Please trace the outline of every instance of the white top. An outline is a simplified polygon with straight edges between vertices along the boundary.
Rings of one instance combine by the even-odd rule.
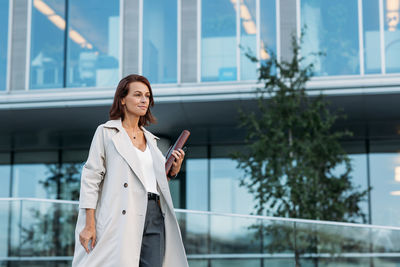
[[[144,175],[145,183],[145,187],[148,192],[159,194],[157,188],[157,184],[155,175],[154,170],[153,161],[148,142],[146,142],[146,146],[145,151],[142,151],[135,146],[133,145],[141,162],[140,167],[141,165],[142,173]]]

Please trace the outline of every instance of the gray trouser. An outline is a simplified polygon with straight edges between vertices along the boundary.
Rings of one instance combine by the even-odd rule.
[[[163,261],[165,245],[165,236],[164,219],[160,208],[156,200],[148,200],[148,203],[145,221],[142,243],[141,250],[139,267],[161,267]]]

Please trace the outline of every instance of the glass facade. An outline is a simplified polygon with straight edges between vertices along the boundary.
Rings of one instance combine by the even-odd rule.
[[[237,71],[236,54],[237,50],[236,29],[236,1],[224,0],[202,0],[201,35],[201,81],[233,81],[237,80]]]
[[[363,0],[362,3],[363,30],[364,50],[364,70],[365,74],[370,74],[381,73],[381,55],[379,23],[379,1],[375,0]]]
[[[171,193],[175,207],[193,210],[243,214],[251,214],[255,203],[252,196],[245,187],[240,186],[240,179],[244,174],[243,170],[238,169],[235,161],[229,158],[229,153],[243,147],[239,146],[192,146],[178,179],[170,182]],[[82,166],[87,158],[88,148],[41,151],[23,151],[11,153],[4,152],[0,153],[0,197],[19,197],[75,200],[79,199],[80,178]],[[372,223],[377,225],[400,226],[400,217],[396,210],[400,202],[400,166],[400,159],[397,150],[400,146],[400,142],[391,142],[390,151],[383,147],[382,142],[372,142],[371,147],[372,153],[349,154],[352,164],[352,172],[351,176],[355,185],[361,190],[367,189],[369,181],[372,187],[371,196],[371,207],[368,206],[368,199],[361,204],[367,223],[369,216],[369,210],[371,210]],[[223,224],[226,229],[240,227],[240,221],[232,225]],[[216,221],[203,223],[222,227],[216,218]],[[344,170],[342,165],[335,170],[340,174]],[[356,143],[355,145],[363,149],[364,143]],[[193,222],[188,225],[197,225]],[[363,222],[360,218],[359,223]]]
[[[81,170],[87,156],[88,150],[71,150],[60,151],[56,150],[50,151],[33,151],[9,153],[0,153],[0,197],[18,197],[37,198],[75,200],[79,199],[80,180]],[[10,163],[12,158],[13,164]]]
[[[68,0],[64,1],[50,0],[33,0],[32,9],[30,77],[30,89],[70,87],[107,87],[114,86],[119,82],[120,40],[119,0],[108,1],[98,5],[96,1],[86,1]]]
[[[372,224],[391,225],[399,225],[400,219],[400,215],[398,211],[398,208],[400,204],[400,156],[399,152],[400,142],[396,140],[377,141],[371,142],[371,151],[376,152],[370,155],[371,185],[372,187],[371,196]]]
[[[151,83],[177,83],[177,0],[147,0],[143,2],[143,75],[147,77]]]
[[[240,4],[240,44],[241,48],[240,61],[240,80],[255,80],[258,78],[257,73],[257,64],[253,62],[246,56],[246,51],[255,54],[257,50],[256,46],[257,44],[256,36],[257,30],[256,0],[243,0]]]
[[[83,1],[75,0],[68,0],[68,17],[67,60],[67,69],[66,73],[67,81],[67,87],[108,87],[117,85],[120,78],[119,70],[120,48],[120,31],[119,0],[106,1],[99,5],[97,0],[92,0]]]
[[[260,10],[257,10],[257,0],[242,0],[238,2],[233,0],[220,0],[216,1],[206,0],[202,1],[201,36],[201,81],[224,81],[247,80],[257,80],[258,76],[257,71],[257,63],[251,61],[246,54],[256,57],[262,62],[269,59],[270,55],[266,52],[267,47],[274,52],[276,52],[276,11],[275,1],[264,0],[260,0]],[[260,28],[260,47],[257,49],[257,24]],[[239,59],[236,58],[239,49]]]
[[[385,34],[384,32],[385,47],[385,51],[386,73],[400,73],[400,24],[400,5],[399,1],[395,0],[383,0],[384,6],[383,5],[384,12],[384,26]]]
[[[32,7],[31,34],[30,69],[30,88],[34,89],[41,88],[60,88],[64,86],[64,82],[65,60],[64,56],[65,42],[65,32],[66,20],[65,16],[66,10],[65,5],[65,1],[49,0],[34,0]]]
[[[260,0],[260,10],[264,11],[260,13],[260,45],[259,50],[260,48],[260,58],[261,64],[266,61],[270,59],[270,56],[267,50],[267,48],[276,53],[277,49],[276,42],[276,8],[275,1],[267,0]]]
[[[358,11],[357,0],[320,1],[312,0],[301,0],[301,25],[307,27],[302,50],[303,57],[318,52],[322,52],[326,55],[316,58],[307,58],[311,61],[315,61],[315,69],[316,75],[322,76],[331,75],[349,75],[360,74],[359,56]]]
[[[4,1],[0,1],[0,91],[5,90],[6,88],[7,66],[8,44],[8,37],[9,29],[8,31],[9,23],[8,25],[9,17],[9,0],[2,0]]]
[[[121,71],[120,44],[121,37],[120,0],[108,1],[96,6],[96,1],[60,0],[31,0],[32,6],[30,34],[29,89],[49,89],[69,87],[81,88],[90,87],[113,87],[118,83]],[[360,7],[357,0],[327,2],[311,0],[300,0],[301,27],[307,27],[302,53],[306,56],[319,51],[326,55],[316,58],[310,56],[307,60],[315,62],[316,76],[355,75],[389,73],[400,73],[399,55],[400,47],[399,23],[400,5],[397,0],[383,0],[382,6],[378,0],[362,0]],[[266,47],[277,52],[276,27],[276,1],[264,0],[202,0],[201,4],[200,33],[200,81],[224,81],[257,80],[257,64],[249,60],[245,53],[257,55],[261,63],[270,57]],[[153,83],[177,83],[178,59],[178,0],[163,1],[157,0],[143,1],[142,32],[143,36],[142,72]],[[0,18],[0,64],[0,90],[5,90],[7,73],[7,55],[9,8],[9,1],[1,1]],[[360,44],[364,51],[360,59]],[[382,26],[384,33],[380,32]],[[362,17],[359,21],[359,13]]]

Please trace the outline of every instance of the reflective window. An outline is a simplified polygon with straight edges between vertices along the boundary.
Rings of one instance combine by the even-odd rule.
[[[100,87],[116,86],[120,78],[119,71],[119,58],[120,35],[119,26],[120,22],[119,11],[119,0],[107,1],[85,0],[87,1],[73,0],[69,0],[69,8],[68,12],[69,16],[67,54],[67,87],[89,87],[93,86]]]
[[[57,166],[58,155],[57,152],[20,152],[15,154],[15,162],[12,173],[13,174],[12,181],[13,186],[12,191],[12,197],[24,197],[47,198],[56,199],[58,192],[58,182],[59,170]]]
[[[10,192],[10,183],[11,167],[10,163],[11,163],[10,153],[0,153],[0,198],[10,197],[9,190]],[[9,212],[10,204],[5,201],[0,201],[0,240],[4,241],[0,243],[0,257],[4,257],[8,256],[8,247],[7,242],[3,242],[8,239],[7,238],[9,230],[8,228],[9,222]]]
[[[151,83],[173,83],[177,82],[177,0],[147,0],[143,2],[143,75],[147,77]]]
[[[267,47],[276,53],[276,15],[275,11],[276,11],[275,1],[265,0],[260,0],[260,10],[263,10],[260,13],[260,59],[261,63],[262,63],[270,59],[270,54],[269,56],[266,50]]]
[[[7,63],[8,39],[8,24],[9,16],[8,18],[9,8],[9,1],[7,0],[3,0],[5,1],[0,1],[0,90],[5,90],[6,88]]]
[[[254,205],[253,196],[250,194],[245,186],[240,186],[240,180],[244,175],[244,171],[236,168],[237,162],[231,159],[223,158],[215,158],[211,159],[210,168],[210,191],[211,189],[210,196],[211,211],[218,212],[232,213],[249,214],[254,212]]]
[[[367,164],[367,154],[348,154],[351,161],[351,165],[352,169],[350,176],[351,177],[351,181],[358,192],[365,191],[368,187]],[[364,201],[360,204],[362,211],[365,215],[365,223],[369,223],[368,222],[368,201],[367,196]],[[337,166],[334,170],[334,175],[340,175],[346,171],[344,163],[343,165]],[[359,223],[364,223],[363,218],[359,218],[355,221]]]
[[[310,53],[325,52],[327,56],[322,56],[315,61],[315,69],[316,75],[348,75],[360,73],[359,60],[358,16],[358,11],[357,0],[318,1],[312,0],[301,0],[301,22],[302,26],[307,26],[306,34],[302,50],[302,54],[312,61],[316,58],[308,56]]]
[[[224,0],[201,0],[202,5],[201,18],[202,22],[201,29],[201,81],[232,81],[237,80],[236,51],[237,50],[236,35],[236,1]]]
[[[371,183],[372,189],[371,194],[372,224],[379,225],[400,226],[400,215],[399,211],[400,201],[400,153],[374,153],[370,155]]]
[[[380,33],[379,30],[379,1],[375,0],[363,0],[363,27],[364,49],[364,66],[366,74],[381,73]]]
[[[351,154],[353,155],[349,155],[352,165],[352,170],[351,175],[352,181],[356,187],[358,187],[357,191],[362,191],[367,190],[368,186],[367,161],[367,155],[365,154]],[[366,197],[364,202],[360,203],[360,206],[362,210],[365,215],[366,223],[370,223],[368,221],[369,212],[368,211],[368,197]],[[362,223],[361,217],[357,222]]]
[[[389,73],[400,72],[400,24],[400,2],[397,0],[384,0],[384,25],[385,33],[384,37],[385,41],[385,52],[386,72]]]
[[[240,42],[241,48],[240,65],[240,80],[257,80],[257,64],[253,62],[252,63],[245,53],[249,51],[255,56],[256,50],[256,30],[257,32],[256,23],[256,0],[243,0],[240,4]]]
[[[249,214],[255,211],[254,206],[253,195],[249,193],[246,186],[240,186],[240,180],[244,175],[244,171],[237,168],[237,162],[228,158],[212,158],[210,164],[210,201],[211,211],[216,212],[228,213]],[[213,216],[210,222],[211,236],[218,240],[224,240],[225,244],[221,244],[217,242],[211,246],[211,253],[230,253],[234,252],[247,253],[253,253],[259,250],[260,246],[249,232],[251,228],[252,222],[246,218],[229,218],[221,216]]]
[[[64,86],[64,66],[65,12],[65,8],[64,1],[52,0],[33,0],[32,9],[31,40],[30,65],[30,88],[34,89],[39,88],[59,88]]]
[[[85,163],[87,159],[88,153],[88,149],[83,150],[66,150],[62,151],[62,162],[60,172],[60,176],[59,187],[60,185],[59,194],[59,198],[66,200],[79,200],[80,184],[81,174],[82,168]]]
[[[11,163],[10,153],[0,153],[0,197],[10,197],[10,183],[11,167],[10,163]]]
[[[33,0],[32,11],[30,87],[31,88],[49,88],[72,87],[105,87],[117,85],[119,78],[119,46],[120,42],[119,23],[119,0],[105,1],[100,4],[93,0],[84,1],[72,0],[65,1],[53,0]],[[68,26],[68,35],[64,30]],[[66,2],[69,7],[66,11]],[[68,12],[68,18],[65,17]]]
[[[187,197],[186,202],[186,208],[192,210],[197,210],[208,211],[208,200],[209,196],[208,191],[208,159],[187,159],[186,164],[186,193]]]

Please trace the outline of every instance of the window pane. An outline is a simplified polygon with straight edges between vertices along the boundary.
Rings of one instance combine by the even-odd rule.
[[[143,74],[148,78],[151,83],[173,83],[177,82],[177,0],[147,0],[143,2]]]
[[[400,28],[399,24],[400,14],[400,2],[392,0],[384,0],[384,14],[385,42],[386,64],[386,72],[389,73],[400,72]]]
[[[82,168],[86,161],[88,154],[88,149],[83,150],[62,150],[62,163],[60,173],[60,187],[59,191],[60,195],[59,198],[65,200],[79,200],[80,181]]]
[[[224,0],[202,0],[202,22],[201,29],[202,27],[201,54],[201,81],[230,81],[237,80],[236,51],[237,47],[236,42],[236,13],[235,9],[236,1]]]
[[[13,174],[12,181],[13,185],[12,194],[13,197],[23,197],[46,198],[56,199],[57,197],[58,179],[59,171],[56,163],[58,159],[57,152],[20,152],[15,154],[15,163],[13,166]]]
[[[275,12],[276,10],[275,1],[267,0],[260,0],[260,10],[263,10],[260,13],[260,59],[262,63],[271,58],[265,50],[267,47],[276,53],[276,16]]]
[[[315,61],[315,69],[316,75],[344,75],[359,74],[359,50],[358,27],[358,17],[357,0],[318,1],[312,0],[301,0],[301,14],[302,26],[307,26],[306,34],[302,51],[303,56],[307,56],[309,61],[314,61],[313,57],[308,56],[311,53],[321,52],[325,52],[327,56],[322,56]]]
[[[7,64],[8,32],[8,24],[9,16],[8,18],[9,8],[9,1],[7,0],[3,0],[5,1],[0,1],[0,91],[6,89],[6,76]]]
[[[119,0],[107,1],[85,0],[87,1],[69,0],[69,7],[68,44],[67,67],[67,87],[108,87],[117,85],[120,77],[119,72],[119,50],[120,40],[119,26],[120,22],[119,11]]]
[[[211,183],[210,187],[211,191],[210,193],[211,211],[217,212],[232,213],[249,214],[254,211],[254,205],[253,196],[250,194],[245,186],[240,186],[240,180],[244,175],[244,171],[240,169],[237,169],[237,162],[231,159],[221,158],[219,159],[215,158],[211,160],[210,171],[211,177],[210,179]]]
[[[350,175],[352,184],[353,184],[358,192],[362,191],[367,190],[368,186],[367,165],[367,154],[348,154],[351,161],[352,170]],[[360,203],[361,210],[365,215],[365,222],[360,218],[357,219],[356,222],[361,223],[368,223],[368,200],[366,196],[365,201]],[[332,173],[337,176],[342,175],[346,171],[344,163],[335,168]]]
[[[0,153],[0,197],[10,197],[10,184],[11,166],[11,162],[10,153]]]
[[[64,65],[64,48],[65,26],[65,1],[55,0],[33,0],[32,9],[31,43],[30,64],[30,88],[34,89],[39,88],[58,88],[63,87]]]
[[[376,0],[363,0],[363,17],[364,51],[364,56],[365,60],[364,66],[366,74],[381,73],[380,41],[379,22],[379,2]]]
[[[198,210],[207,211],[208,209],[208,159],[187,159],[186,164],[186,193],[187,197],[186,202],[186,208],[190,210]]]
[[[372,189],[371,193],[372,211],[372,224],[379,225],[400,226],[400,213],[398,212],[400,204],[400,153],[374,153],[370,155],[371,177],[371,183]]]
[[[244,54],[249,51],[250,51],[252,55],[256,56],[256,0],[243,0],[240,5],[240,29],[241,37],[240,35],[241,55],[241,65],[240,72],[241,80],[257,80],[257,64],[250,61],[248,57]]]

